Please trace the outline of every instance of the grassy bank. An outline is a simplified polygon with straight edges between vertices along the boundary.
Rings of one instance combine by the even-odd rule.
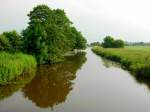
[[[13,53],[0,52],[0,84],[6,84],[10,82],[16,78],[20,75],[26,73],[24,72],[29,72],[36,68],[36,62],[35,58],[29,55],[28,55],[21,53],[15,53],[11,54]]]
[[[134,47],[118,48],[117,49],[111,48],[104,48],[96,46],[92,48],[92,51],[99,55],[100,55],[106,58],[120,63],[127,69],[133,73],[133,74],[145,77],[150,77],[150,48],[146,47],[146,49],[143,48],[143,49],[139,47]]]

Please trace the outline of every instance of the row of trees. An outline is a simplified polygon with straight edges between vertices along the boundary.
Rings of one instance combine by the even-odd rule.
[[[82,34],[72,25],[72,23],[66,15],[64,11],[65,10],[56,9],[52,9],[45,5],[39,5],[33,9],[28,15],[29,16],[29,20],[28,27],[22,31],[22,35],[19,35],[16,31],[6,32],[0,35],[0,50],[11,51],[22,51],[26,53],[31,54],[35,56],[39,64],[48,63],[53,63],[61,61],[63,59],[64,53],[71,50],[78,49],[82,49],[86,48],[86,41]]]
[[[87,45],[92,47],[95,46],[101,46],[101,43],[99,42],[93,42],[89,45]]]
[[[124,41],[119,39],[115,40],[114,38],[110,36],[106,36],[104,39],[103,43],[102,44],[103,47],[106,48],[123,48],[125,46],[125,42]]]

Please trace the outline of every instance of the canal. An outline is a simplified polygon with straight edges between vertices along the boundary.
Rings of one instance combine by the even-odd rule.
[[[80,52],[73,56],[67,56],[64,62],[56,64],[50,65],[43,65],[38,67],[35,77],[27,78],[26,79],[25,83],[3,86],[0,87],[0,112],[150,112],[150,80],[147,80],[135,77],[127,71],[122,69],[120,65],[111,61],[104,59],[96,55],[89,49],[84,52]]]

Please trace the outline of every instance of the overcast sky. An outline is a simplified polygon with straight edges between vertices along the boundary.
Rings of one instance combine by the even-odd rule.
[[[47,4],[49,7],[54,8],[59,8],[64,9],[70,19],[78,29],[79,30],[83,33],[83,35],[87,38],[88,42],[99,41],[100,41],[107,35],[111,35],[115,37],[116,38],[120,38],[125,40],[126,41],[141,41],[150,42],[150,0],[0,0],[0,32],[7,31],[14,29],[18,31],[20,31],[27,26],[28,20],[28,19],[27,15],[32,8],[38,4]]]

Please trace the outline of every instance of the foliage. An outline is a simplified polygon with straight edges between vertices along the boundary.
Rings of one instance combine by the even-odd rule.
[[[114,48],[123,48],[124,46],[124,41],[119,39],[117,40],[115,40],[113,44]]]
[[[9,50],[10,46],[9,40],[5,37],[7,36],[1,35],[0,36],[0,51],[7,50]]]
[[[150,46],[150,43],[148,42],[126,42],[126,45],[129,46],[138,46],[136,47],[141,46]]]
[[[57,9],[53,10],[48,7],[49,6],[43,5],[39,5],[36,7],[28,14],[30,22],[29,21],[29,26],[22,32],[24,39],[24,47],[27,53],[29,53],[35,56],[39,64],[46,63],[53,63],[61,61],[63,58],[63,54],[68,51],[70,50],[77,49],[81,49],[86,47],[86,41],[80,32],[77,31],[75,27],[73,27],[71,22],[66,15],[64,11],[64,10]]]
[[[119,39],[117,40],[113,40],[115,39],[110,36],[106,36],[104,39],[104,43],[103,41],[102,46],[105,48],[123,48],[125,43],[124,42],[124,41]]]
[[[21,53],[15,53],[13,54],[4,52],[0,52],[0,84],[4,84],[8,83],[15,78],[20,75],[26,72],[30,72],[33,68],[34,70],[36,66],[36,61],[33,56],[23,54]]]
[[[104,48],[109,48],[113,47],[114,40],[111,36],[107,36],[104,38],[104,43],[103,41],[102,45]]]
[[[9,49],[5,49],[11,51],[20,51],[22,48],[23,40],[22,42],[22,37],[14,30],[9,32],[5,32],[1,35],[4,35],[6,37],[9,44],[8,47],[9,45]]]
[[[137,75],[145,77],[150,77],[150,63],[149,65],[150,59],[150,47],[149,50],[136,49],[126,48],[122,49],[122,48],[115,49],[111,48],[107,48],[107,49],[100,47],[96,46],[91,49],[97,54],[112,60],[115,61],[116,61],[122,64],[125,68],[134,73]]]
[[[99,42],[94,42],[89,45],[90,46],[101,46],[101,43]]]

